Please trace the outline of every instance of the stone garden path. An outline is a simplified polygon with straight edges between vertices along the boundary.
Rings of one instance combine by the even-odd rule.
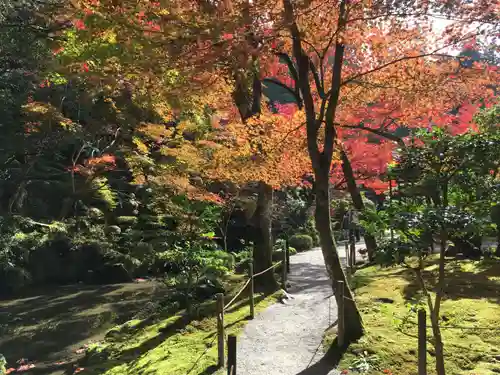
[[[321,250],[317,248],[310,251],[300,253],[291,257],[291,272],[289,276],[290,287],[288,291],[292,298],[280,303],[271,306],[258,314],[255,318],[247,324],[242,335],[238,338],[237,365],[238,375],[335,375],[339,374],[327,360],[321,360],[325,354],[321,345],[324,332],[337,319],[336,302],[332,295],[332,291],[325,267]],[[339,245],[339,254],[345,262],[343,246]],[[358,243],[357,249],[365,247],[363,243]],[[358,253],[358,259],[362,259]]]

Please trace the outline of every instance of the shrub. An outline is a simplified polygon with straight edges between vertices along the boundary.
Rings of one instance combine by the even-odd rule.
[[[289,253],[290,255],[294,255],[297,254],[297,251],[295,247],[289,246]]]
[[[273,247],[274,250],[283,250],[285,247],[285,240],[280,238],[281,239],[277,239]]]
[[[313,246],[319,246],[320,241],[319,240],[319,234],[317,230],[316,231],[315,223],[313,218],[310,218],[307,222],[305,226],[298,228],[295,232],[296,234],[300,234],[307,235],[311,237],[313,242]]]
[[[22,268],[13,266],[8,264],[0,264],[0,295],[6,294],[15,293],[19,291],[24,287],[30,284],[31,278],[29,272]]]
[[[295,235],[291,237],[290,236],[289,242],[290,246],[294,248],[298,251],[304,251],[312,249],[313,245],[313,241],[312,237],[308,235],[301,234],[299,235]]]
[[[283,260],[284,253],[283,250],[275,250],[274,252],[273,250],[272,258],[273,262],[275,262]]]
[[[116,218],[116,222],[121,225],[128,226],[132,226],[136,224],[137,224],[138,220],[137,217],[133,216],[120,216]]]

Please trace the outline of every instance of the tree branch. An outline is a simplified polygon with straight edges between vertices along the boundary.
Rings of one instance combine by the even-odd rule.
[[[399,137],[395,135],[381,129],[376,129],[367,127],[363,125],[357,125],[353,126],[345,125],[339,125],[344,128],[358,129],[370,132],[395,142],[400,146],[403,148],[406,148],[406,145],[403,140]]]
[[[262,82],[266,82],[274,84],[281,87],[291,94],[294,98],[296,102],[299,109],[302,109],[303,105],[300,95],[297,95],[297,92],[293,89],[287,85],[275,79],[271,78],[264,78]]]
[[[404,56],[386,63],[378,66],[374,68],[361,73],[356,74],[347,79],[341,83],[341,87],[355,81],[361,77],[379,71],[403,61],[417,59],[432,56],[449,57],[456,58],[456,56],[445,54],[438,54],[438,52],[452,46],[457,44],[462,41],[469,39],[476,35],[468,35],[458,40],[441,47],[437,48],[430,52],[417,55],[413,56]]]
[[[345,46],[343,41],[337,36],[335,50],[334,63],[332,69],[332,84],[328,103],[325,114],[325,136],[324,151],[323,151],[325,159],[330,162],[333,155],[334,140],[336,136],[335,126],[334,121],[340,95],[341,85],[341,77]],[[339,32],[345,30],[346,20],[346,0],[341,0],[339,9],[338,28]]]
[[[317,143],[317,137],[319,126],[316,121],[315,107],[309,80],[309,57],[303,54],[301,34],[295,20],[294,11],[291,0],[283,0],[284,8],[285,20],[289,28],[292,38],[292,47],[293,55],[298,65],[298,76],[297,87],[301,90],[306,117],[308,148],[313,166],[317,167],[319,164],[319,151]]]

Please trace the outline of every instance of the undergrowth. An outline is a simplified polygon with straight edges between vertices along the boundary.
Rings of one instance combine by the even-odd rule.
[[[417,307],[423,302],[412,271],[401,267],[381,268],[377,265],[356,271],[351,281],[364,322],[367,334],[356,343],[351,345],[341,361],[339,368],[371,374],[390,373],[400,375],[417,374]],[[442,303],[441,321],[445,351],[445,360],[448,374],[459,375],[489,375],[500,372],[500,260],[473,261],[463,260],[450,260],[447,265],[446,297]],[[433,258],[428,263],[424,274],[427,282],[434,286],[437,278],[437,267]],[[427,349],[428,374],[435,374],[433,345],[429,341]],[[334,332],[326,335],[326,345],[330,345],[334,338]],[[432,334],[428,320],[427,338],[432,342]],[[452,328],[457,326],[470,328]]]
[[[188,318],[183,311],[167,319],[157,318],[154,322],[147,319],[141,320],[132,320],[120,326],[113,328],[108,334],[105,341],[90,346],[86,356],[80,366],[85,369],[85,374],[98,375],[128,375],[153,374],[164,375],[213,374],[217,369],[217,345],[216,336],[217,321],[215,317],[215,301],[208,301],[197,307],[194,318]],[[237,334],[245,324],[249,315],[248,294],[243,293],[241,299],[224,313],[225,334]],[[275,301],[279,292],[271,295],[256,294],[256,311],[263,309]],[[235,293],[245,280],[241,278],[232,282],[231,287],[233,291],[226,298],[226,304],[229,300],[230,295]]]

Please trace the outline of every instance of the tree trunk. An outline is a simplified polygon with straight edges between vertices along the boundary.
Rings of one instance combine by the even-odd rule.
[[[493,223],[496,224],[497,228],[497,247],[495,253],[496,256],[500,257],[500,204],[497,204],[493,206],[492,205],[490,213],[490,217]]]
[[[438,284],[436,290],[436,294],[434,306],[434,309],[431,313],[432,326],[434,339],[434,343],[436,354],[436,371],[438,375],[445,375],[444,352],[444,345],[442,339],[440,327],[440,312],[441,302],[444,295],[445,281],[445,258],[448,235],[443,226],[441,235],[440,246],[439,271],[438,276]],[[446,184],[443,196],[443,202],[446,208],[448,204],[447,192],[448,188]]]
[[[360,192],[357,186],[353,171],[352,166],[348,157],[344,150],[341,151],[342,163],[342,168],[344,176],[346,180],[348,192],[350,193],[354,208],[359,211],[362,212],[365,208]],[[364,238],[367,250],[369,260],[373,262],[377,245],[375,237],[365,231]]]
[[[311,88],[310,77],[311,70],[315,70],[314,64],[302,47],[302,41],[301,32],[296,21],[293,2],[289,0],[283,0],[285,21],[288,25],[292,41],[292,52],[295,59],[295,64],[288,64],[291,73],[302,96],[301,101],[306,117],[307,146],[315,176],[316,209],[315,217],[326,268],[334,289],[333,281],[344,281],[345,289],[345,345],[363,336],[362,320],[340,263],[331,227],[329,187],[329,178],[336,137],[335,116],[339,100],[342,83],[341,79],[345,45],[339,36],[345,28],[347,20],[347,0],[340,0],[339,16],[332,73],[332,81],[329,93],[325,94],[321,105],[322,109],[316,117],[315,103]],[[321,152],[318,143],[319,133],[322,128],[324,139]],[[318,87],[320,92],[324,92],[324,87]]]
[[[431,321],[431,326],[433,333],[433,345],[435,349],[436,365],[436,371],[438,375],[445,375],[444,358],[444,345],[442,339],[439,323],[440,298],[438,298],[439,292],[439,286],[438,291],[434,305],[432,301],[432,298],[427,289],[425,283],[422,273],[423,267],[423,259],[421,256],[419,268],[415,268],[412,270],[416,273],[417,280],[421,287],[426,297],[428,307],[430,314],[429,314]],[[440,275],[442,272],[440,268]]]
[[[433,333],[435,353],[436,363],[436,373],[439,375],[445,375],[444,351],[444,347],[440,328],[439,323],[439,316],[435,316],[438,310],[434,309],[431,313],[431,321]]]
[[[263,182],[258,182],[258,195],[256,209],[253,218],[254,225],[256,229],[255,233],[253,257],[254,261],[254,272],[258,273],[272,266],[272,257],[273,247],[271,231],[272,217],[272,209],[273,191],[271,186]],[[278,285],[274,276],[274,270],[270,270],[255,279],[255,286],[262,289],[275,289]]]
[[[498,257],[500,257],[500,225],[499,227],[497,223],[497,247],[495,251],[495,255]]]
[[[352,342],[360,338],[363,334],[363,326],[361,317],[349,286],[338,255],[331,227],[330,213],[329,180],[329,170],[325,169],[320,177],[315,171],[316,179],[315,183],[316,207],[315,215],[316,227],[319,233],[321,246],[326,268],[329,275],[333,283],[333,287],[335,292],[335,281],[344,281],[345,289],[344,293],[345,299],[344,303],[345,309],[345,337],[346,343]]]

